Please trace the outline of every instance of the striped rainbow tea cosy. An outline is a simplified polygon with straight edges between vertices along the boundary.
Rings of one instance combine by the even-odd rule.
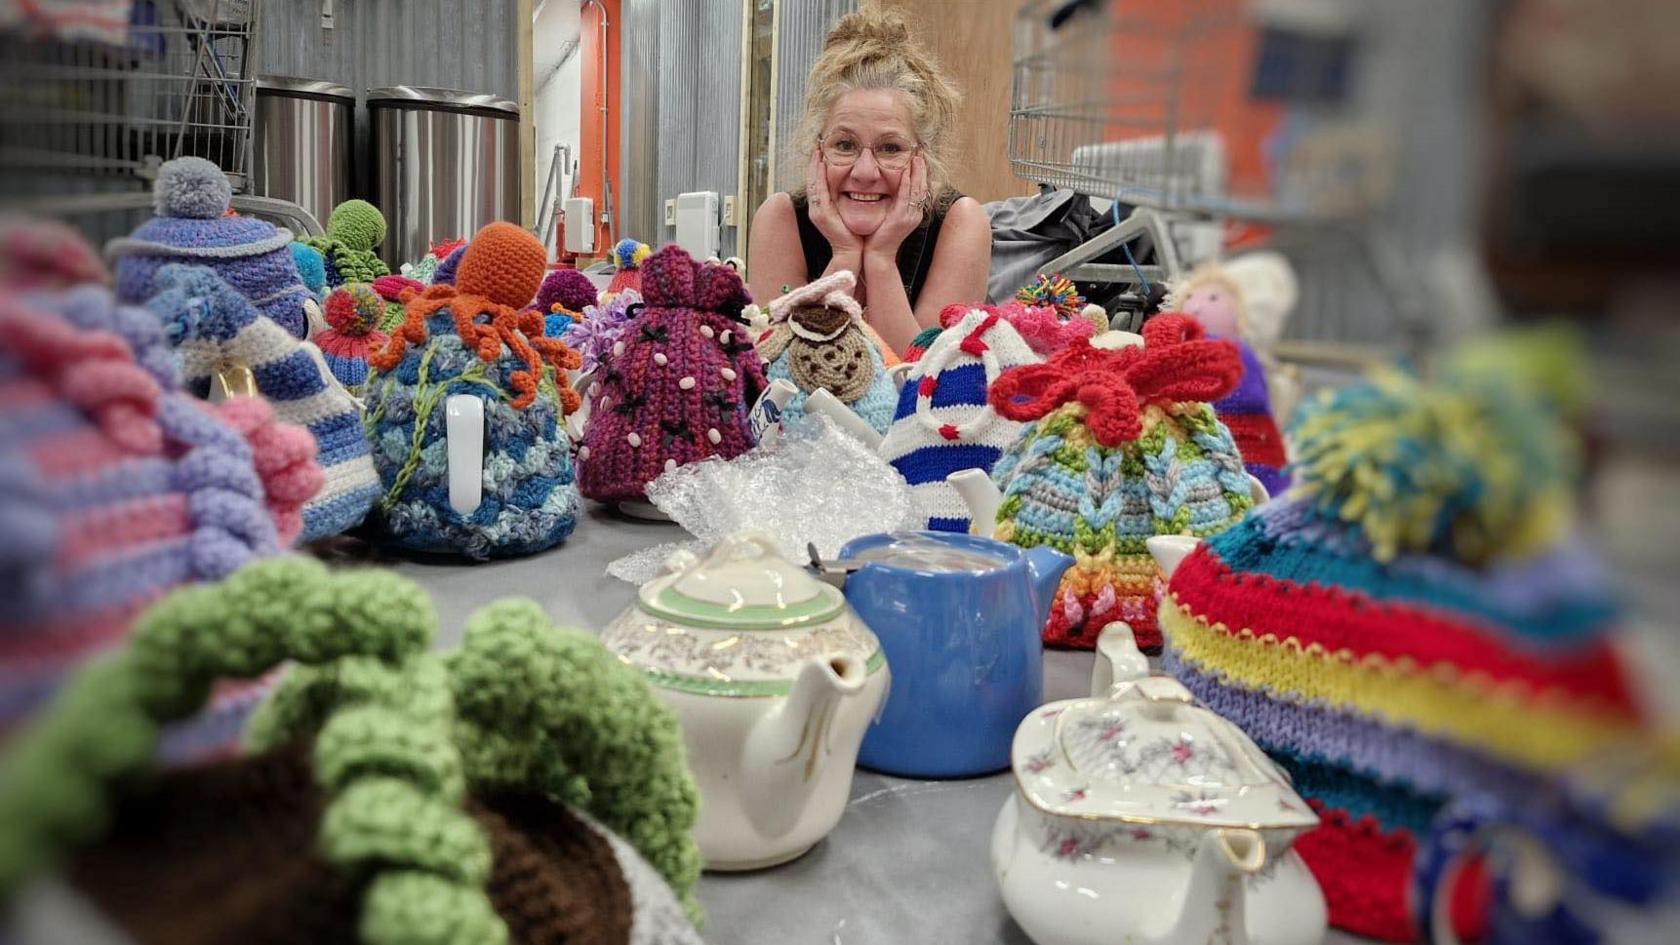
[[[570,535],[577,523],[580,502],[563,418],[580,403],[565,374],[578,365],[578,357],[561,341],[544,337],[541,314],[520,308],[535,294],[543,273],[544,247],[513,223],[495,223],[478,232],[461,263],[456,285],[436,284],[408,302],[406,321],[393,332],[387,346],[372,356],[374,372],[365,389],[367,430],[384,491],[375,506],[378,520],[391,543],[413,550],[461,554],[477,560],[530,554],[553,547]],[[452,394],[474,395],[483,400],[485,424],[481,501],[472,511],[461,513],[450,504],[446,402]]]
[[[581,490],[585,496],[605,503],[643,499],[646,485],[670,469],[715,456],[730,460],[754,446],[747,413],[767,387],[763,366],[740,314],[751,299],[737,272],[721,264],[696,262],[681,248],[671,244],[654,253],[641,268],[644,304],[622,327],[622,332],[602,358],[591,387],[591,410],[579,454]],[[617,297],[602,306],[610,311]]]
[[[8,444],[0,460],[0,580],[6,605],[0,624],[0,736],[41,707],[79,666],[121,644],[141,611],[173,587],[220,579],[256,557],[275,554],[300,528],[298,508],[324,481],[307,431],[275,422],[263,402],[245,397],[212,407],[179,390],[174,362],[157,320],[143,309],[121,306],[103,287],[84,285],[59,292],[0,294],[0,437]],[[170,762],[194,761],[233,750],[241,725],[270,681],[220,687],[205,712],[166,729],[159,753]]]
[[[1254,505],[1237,446],[1208,403],[1233,387],[1240,367],[1232,345],[1205,338],[1199,324],[1184,316],[1160,316],[1144,325],[1145,346],[1106,351],[1081,338],[1043,364],[1006,371],[990,391],[992,406],[1001,416],[1028,423],[992,470],[1001,496],[994,537],[1025,547],[1050,546],[1076,559],[1061,580],[1043,635],[1048,645],[1092,648],[1102,627],[1115,620],[1127,621],[1144,652],[1158,652],[1162,641],[1155,617],[1164,583],[1144,543],[1153,535],[1176,534],[1207,537],[1227,529]]]
[[[155,217],[138,227],[130,236],[111,241],[105,248],[114,272],[118,297],[125,303],[140,304],[161,290],[156,281],[162,267],[173,263],[207,266],[295,339],[307,337],[305,302],[310,297],[291,251],[292,233],[254,217],[228,215],[232,193],[231,186],[219,167],[199,157],[182,157],[163,163],[154,186]]]
[[[894,418],[880,447],[881,455],[906,479],[928,530],[967,532],[970,524],[968,507],[945,478],[952,473],[974,467],[988,472],[1018,435],[1023,423],[996,414],[988,399],[989,388],[1005,370],[1042,361],[1000,313],[974,307],[956,319],[935,340],[910,371],[900,392]]]
[[[1429,384],[1390,370],[1308,408],[1295,430],[1299,452],[1294,490],[1194,550],[1175,570],[1159,614],[1167,644],[1163,664],[1209,706],[1239,725],[1292,774],[1297,788],[1319,811],[1323,823],[1295,843],[1327,894],[1332,925],[1390,942],[1417,940],[1425,902],[1413,885],[1421,844],[1446,800],[1490,792],[1520,802],[1538,784],[1634,732],[1643,713],[1610,636],[1617,616],[1606,578],[1571,536],[1571,459],[1555,419],[1507,387],[1469,377]]]
[[[303,509],[302,542],[337,535],[361,523],[378,492],[378,479],[362,429],[360,405],[333,377],[315,346],[292,337],[254,308],[208,267],[173,264],[162,267],[154,278],[159,290],[145,305],[164,322],[166,334],[181,360],[185,388],[198,397],[209,397],[214,376],[235,366],[249,368],[258,391],[282,421],[306,427],[317,442],[317,460],[326,474],[326,485]]]

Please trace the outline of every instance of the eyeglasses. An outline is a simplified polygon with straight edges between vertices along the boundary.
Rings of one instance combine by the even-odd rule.
[[[838,133],[820,141],[819,147],[825,163],[833,167],[842,168],[852,166],[866,150],[871,152],[877,165],[884,170],[895,172],[903,171],[909,167],[914,156],[920,149],[919,145],[913,146],[894,140],[883,141],[871,147],[862,146],[852,134]]]

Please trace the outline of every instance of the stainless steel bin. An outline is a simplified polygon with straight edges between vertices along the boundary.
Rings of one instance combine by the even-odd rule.
[[[517,104],[489,95],[430,88],[400,86],[370,90],[366,96],[372,133],[374,202],[384,211],[390,230],[381,252],[391,266],[420,258],[434,241],[470,236],[480,227],[496,220],[520,220],[519,110]]]
[[[324,226],[333,207],[352,196],[352,164],[355,96],[349,88],[324,81],[281,76],[266,76],[257,80],[251,193],[297,202]]]

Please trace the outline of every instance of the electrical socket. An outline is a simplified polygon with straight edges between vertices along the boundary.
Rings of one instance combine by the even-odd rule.
[[[735,195],[727,195],[723,197],[722,218],[723,225],[728,226],[738,226],[737,213],[737,204]]]
[[[676,226],[676,203],[675,199],[667,199],[664,203],[664,224],[667,226]]]

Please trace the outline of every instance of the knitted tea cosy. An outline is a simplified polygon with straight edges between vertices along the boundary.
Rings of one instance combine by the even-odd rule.
[[[258,391],[282,421],[306,427],[317,442],[317,459],[326,474],[326,485],[303,507],[303,542],[337,534],[359,524],[378,493],[378,480],[361,427],[360,406],[334,379],[317,348],[290,336],[261,314],[208,267],[177,265],[160,268],[155,280],[159,291],[145,305],[163,321],[167,336],[181,358],[184,385],[196,396],[208,397],[216,373],[238,365],[250,369]]]
[[[304,302],[309,296],[290,249],[292,234],[257,218],[228,215],[232,188],[219,168],[202,158],[182,157],[163,163],[153,188],[157,216],[140,226],[128,237],[109,242],[105,252],[112,261],[118,296],[131,305],[143,302],[160,290],[155,281],[161,268],[174,262],[207,266],[294,338],[305,338],[307,330]]]
[[[900,393],[894,419],[881,445],[881,455],[905,477],[930,530],[966,532],[970,524],[967,506],[945,478],[954,472],[975,467],[989,472],[1004,450],[1015,440],[1023,424],[997,415],[988,399],[989,388],[1005,370],[1041,361],[1009,323],[997,312],[975,307],[953,322],[913,366]]]
[[[430,284],[437,285],[454,285],[458,268],[465,255],[468,245],[464,240],[460,245],[441,257],[432,273]]]
[[[826,389],[878,432],[887,432],[899,396],[878,349],[863,328],[861,305],[850,294],[857,280],[851,271],[840,270],[781,296],[770,303],[772,327],[757,340],[757,350],[766,363],[767,380],[787,379],[799,389],[782,409],[783,423],[792,422],[803,416],[805,398],[816,389]]]
[[[1520,803],[1537,782],[1626,737],[1642,714],[1609,635],[1616,614],[1605,577],[1570,535],[1571,457],[1556,420],[1513,391],[1469,377],[1428,383],[1392,370],[1337,393],[1302,414],[1294,490],[1193,551],[1175,571],[1158,616],[1167,641],[1164,664],[1209,706],[1238,724],[1292,773],[1298,790],[1318,807],[1324,823],[1295,843],[1327,894],[1332,924],[1360,934],[1399,942],[1418,938],[1413,870],[1431,822],[1446,799],[1491,791]]]
[[[642,278],[641,267],[652,255],[653,251],[648,245],[629,238],[619,240],[612,250],[610,257],[616,271],[606,291],[610,294],[632,289],[638,291],[642,291]]]
[[[644,304],[641,294],[637,290],[627,289],[610,297],[606,301],[585,306],[579,321],[567,329],[563,335],[568,345],[580,354],[582,373],[591,373],[608,357],[634,315],[640,312]]]
[[[1162,642],[1155,620],[1162,582],[1144,540],[1163,533],[1206,537],[1227,529],[1254,504],[1235,443],[1206,403],[1232,388],[1240,367],[1230,344],[1203,338],[1200,327],[1184,316],[1165,316],[1146,323],[1144,348],[1099,349],[1083,339],[1043,364],[1009,370],[991,387],[991,405],[1004,418],[1030,422],[991,471],[1003,498],[995,530],[996,538],[1025,547],[1047,545],[1076,558],[1063,577],[1045,629],[1046,644],[1090,648],[1105,624],[1120,619],[1130,624],[1140,649],[1157,653]]]
[[[295,241],[289,245],[294,262],[298,269],[302,282],[312,295],[318,298],[324,298],[328,289],[325,259],[321,252],[315,248],[304,243]]]
[[[274,553],[298,534],[298,508],[323,482],[309,435],[298,427],[276,424],[262,402],[245,398],[213,407],[190,398],[176,387],[174,364],[157,321],[146,310],[120,306],[104,287],[84,286],[61,293],[0,294],[0,436],[8,445],[0,461],[0,583],[6,604],[0,620],[0,733],[37,710],[80,664],[120,643],[141,610],[174,586],[221,578],[255,557]],[[210,714],[166,733],[165,758],[186,761],[225,750],[263,687],[250,685],[220,692]]]
[[[353,394],[359,394],[368,376],[368,359],[371,351],[383,348],[388,342],[388,336],[377,328],[386,317],[386,303],[371,286],[357,283],[347,283],[331,291],[325,306],[325,317],[329,327],[312,339],[321,351],[330,372]]]
[[[384,313],[377,327],[380,331],[388,333],[400,325],[406,319],[405,294],[411,291],[417,295],[426,288],[426,284],[403,275],[389,275],[379,277],[372,282],[372,287],[385,304]]]
[[[0,216],[0,285],[16,289],[52,289],[84,284],[109,285],[111,277],[103,262],[78,231],[64,223],[49,219],[18,216]]]
[[[597,302],[597,290],[588,276],[575,269],[559,269],[551,272],[545,277],[531,306],[544,317],[546,334],[550,337],[562,337],[580,320],[585,309]]]
[[[319,251],[323,258],[327,287],[336,287],[349,282],[370,283],[376,278],[389,274],[389,268],[374,250],[385,240],[387,226],[384,217],[376,207],[364,200],[352,199],[339,204],[331,213],[323,236],[305,237],[300,242]]]
[[[366,386],[367,430],[384,490],[375,508],[384,530],[395,544],[415,550],[458,553],[477,559],[523,555],[545,550],[564,540],[576,526],[579,501],[563,418],[580,403],[564,374],[579,361],[563,342],[543,336],[541,315],[521,308],[534,294],[543,275],[544,249],[536,239],[512,223],[495,223],[478,232],[461,263],[457,285],[436,284],[407,303],[407,318],[370,362],[376,371]],[[471,394],[484,400],[485,428],[481,503],[464,515],[450,504],[446,401],[453,394]]]
[[[727,266],[696,262],[677,245],[658,250],[642,268],[645,301],[601,360],[590,390],[591,410],[579,457],[582,494],[605,503],[641,499],[646,484],[670,469],[713,456],[730,459],[753,447],[747,412],[767,387],[762,363],[739,316],[749,297],[739,276]]]
[[[685,765],[680,725],[635,669],[622,665],[589,634],[556,630],[533,601],[499,601],[471,617],[458,648],[433,651],[436,617],[422,589],[385,571],[330,573],[311,559],[283,558],[248,566],[222,583],[176,592],[145,613],[125,651],[84,670],[46,721],[28,733],[0,785],[0,901],[39,868],[68,860],[68,879],[139,943],[360,941],[372,945],[581,941],[654,945],[697,942],[693,894],[701,862],[692,838],[698,793]],[[138,793],[128,789],[146,770],[158,724],[194,713],[215,679],[257,676],[289,660],[296,663],[250,725],[246,759],[169,774]]]

